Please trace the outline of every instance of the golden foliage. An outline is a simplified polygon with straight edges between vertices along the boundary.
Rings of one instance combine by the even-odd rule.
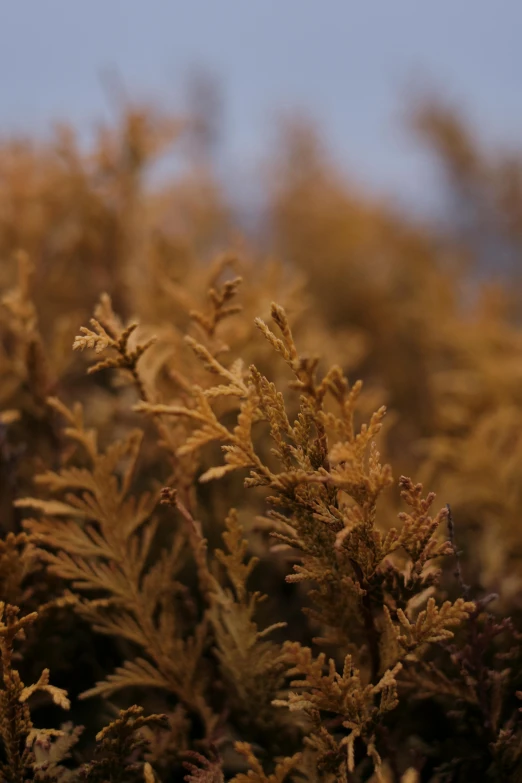
[[[100,128],[92,151],[84,154],[70,129],[60,128],[50,144],[0,143],[0,375],[0,507],[3,523],[0,553],[3,778],[10,781],[145,780],[185,779],[204,783],[414,781],[516,779],[520,766],[517,692],[522,692],[519,620],[521,591],[520,480],[521,333],[514,292],[487,284],[460,262],[464,254],[478,257],[481,237],[513,258],[520,249],[520,171],[501,155],[490,161],[461,122],[439,105],[419,115],[417,124],[442,158],[458,209],[451,232],[440,234],[361,194],[346,183],[309,130],[300,127],[287,134],[272,182],[264,244],[285,260],[263,262],[256,242],[236,238],[232,213],[212,171],[194,167],[165,185],[149,185],[150,165],[185,136],[187,123],[135,105],[114,129]],[[88,725],[83,737],[73,723],[60,727],[39,692]],[[64,661],[52,677],[69,690],[51,685],[42,661],[49,654]],[[446,716],[438,738],[428,717],[438,709]],[[105,722],[107,710],[117,715],[92,743],[86,736]],[[425,485],[451,505],[433,512],[434,493],[423,493]],[[36,715],[57,728],[35,730]]]
[[[37,773],[35,779],[42,780],[38,775],[38,756],[34,746],[45,737],[60,737],[63,732],[50,730],[39,730],[34,728],[28,703],[32,695],[38,691],[47,693],[58,706],[66,710],[71,706],[65,690],[49,684],[49,669],[43,670],[36,683],[29,686],[24,685],[17,670],[13,666],[14,646],[15,640],[22,637],[26,628],[37,620],[37,613],[32,613],[19,618],[19,607],[0,603],[0,651],[3,687],[0,692],[0,732],[5,756],[5,760],[0,767],[3,779],[10,783],[24,783],[26,774],[31,768]]]

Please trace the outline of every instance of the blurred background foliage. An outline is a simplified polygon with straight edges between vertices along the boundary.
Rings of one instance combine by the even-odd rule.
[[[258,350],[250,339],[256,314],[266,318],[271,300],[282,302],[292,317],[300,345],[344,366],[350,377],[364,379],[368,411],[385,401],[390,411],[380,446],[396,471],[422,480],[452,507],[469,579],[478,589],[497,592],[513,612],[520,608],[522,572],[521,489],[522,455],[522,326],[520,322],[519,256],[522,240],[522,156],[483,149],[472,126],[443,100],[417,101],[409,119],[420,143],[427,146],[440,169],[443,198],[436,219],[420,218],[354,185],[329,156],[319,131],[303,119],[285,123],[266,166],[265,191],[256,219],[246,225],[216,171],[215,150],[219,140],[219,101],[211,83],[199,78],[193,83],[188,112],[175,117],[149,105],[126,105],[113,126],[102,126],[88,150],[78,140],[73,127],[59,126],[49,141],[5,137],[0,144],[0,286],[4,294],[0,349],[2,440],[3,523],[8,530],[16,526],[10,504],[53,447],[43,401],[50,392],[73,401],[89,382],[90,414],[96,424],[121,426],[122,405],[112,391],[85,379],[83,361],[69,351],[77,326],[86,322],[101,291],[109,292],[122,319],[137,318],[145,331],[157,334],[165,350],[184,350],[179,335],[224,262],[214,260],[225,250],[231,254],[231,266],[244,277],[243,316],[234,326],[233,344],[244,353]],[[27,254],[26,280],[18,283],[20,250]],[[23,419],[7,426],[13,409],[23,410]],[[19,443],[31,459],[20,459]],[[166,155],[178,163],[167,168]],[[264,357],[251,356],[261,367]]]

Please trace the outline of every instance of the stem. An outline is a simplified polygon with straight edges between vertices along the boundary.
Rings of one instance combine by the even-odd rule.
[[[153,414],[153,420],[160,437],[167,448],[169,453],[174,476],[178,485],[178,491],[183,494],[183,499],[185,504],[189,509],[193,505],[192,488],[192,481],[187,482],[183,472],[180,468],[180,459],[176,452],[176,447],[172,440],[168,427],[164,422],[164,419],[160,413]],[[152,400],[146,390],[145,385],[135,363],[130,369],[131,374],[141,402],[152,404]]]
[[[379,644],[379,633],[375,623],[369,590],[369,585],[365,578],[362,570],[359,564],[352,559],[351,563],[358,581],[361,587],[365,592],[361,600],[364,625],[367,638],[370,655],[371,667],[371,679],[372,683],[376,683],[380,672],[381,662]]]
[[[460,553],[455,542],[455,525],[450,505],[446,503],[447,513],[447,524],[449,539],[454,552],[455,562],[455,567],[454,574],[461,589],[462,597],[466,600],[470,600],[470,586],[464,582],[460,559]]]

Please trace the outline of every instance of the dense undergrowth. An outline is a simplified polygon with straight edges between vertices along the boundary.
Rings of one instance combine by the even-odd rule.
[[[430,142],[446,175],[449,220],[426,227],[355,191],[340,176],[309,128],[289,129],[278,154],[261,238],[239,239],[234,217],[208,163],[153,187],[146,172],[169,144],[180,144],[191,125],[132,107],[114,129],[102,128],[91,152],[81,152],[70,129],[60,128],[51,142],[5,141],[0,146],[0,511],[1,779],[11,783],[46,781],[332,782],[507,781],[522,779],[522,732],[518,715],[522,685],[522,331],[518,315],[517,264],[522,234],[522,164],[510,154],[484,154],[462,124],[440,105],[419,111],[416,126]],[[488,283],[484,272],[501,259],[506,283]]]

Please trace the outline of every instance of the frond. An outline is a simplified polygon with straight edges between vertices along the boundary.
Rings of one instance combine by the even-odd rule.
[[[160,672],[148,661],[142,658],[138,658],[132,661],[126,661],[123,666],[119,667],[103,681],[97,682],[95,686],[82,693],[80,698],[84,699],[99,695],[108,696],[122,689],[129,687],[138,687],[168,689],[168,684]]]

